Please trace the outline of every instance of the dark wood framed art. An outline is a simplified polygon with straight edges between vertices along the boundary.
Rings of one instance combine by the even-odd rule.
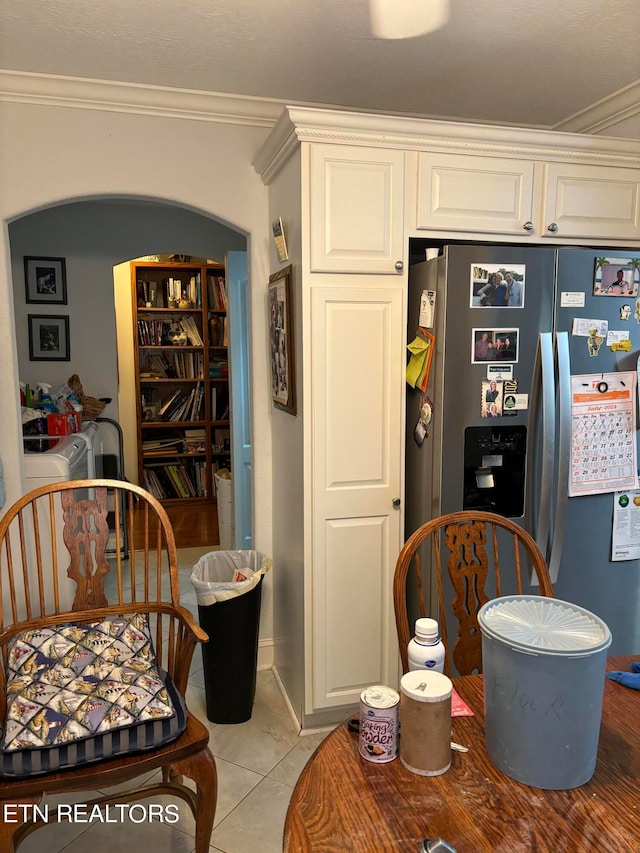
[[[29,349],[29,360],[34,361],[70,361],[69,317],[65,315],[34,315],[28,314]]]
[[[54,304],[67,305],[66,267],[64,258],[30,257],[24,256],[24,263],[26,298],[26,302],[33,304]]]
[[[295,379],[295,336],[293,318],[292,266],[290,265],[269,276],[268,301],[271,361],[272,402],[274,406],[293,415],[297,415]]]

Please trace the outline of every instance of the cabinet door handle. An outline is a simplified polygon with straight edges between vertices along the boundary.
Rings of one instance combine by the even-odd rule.
[[[524,223],[523,228],[526,232],[530,233],[534,230],[534,226],[532,222],[528,221]]]
[[[395,263],[395,267],[396,271],[400,272],[404,270],[404,265],[403,261],[400,260]]]
[[[551,223],[548,227],[548,231],[552,233],[556,233],[558,231],[558,227],[556,223]]]
[[[392,500],[392,504],[393,508],[397,509],[400,507],[401,503],[401,499],[399,498],[395,498]]]

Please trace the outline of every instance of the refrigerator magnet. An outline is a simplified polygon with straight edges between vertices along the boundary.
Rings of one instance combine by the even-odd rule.
[[[422,396],[420,402],[418,418],[413,434],[414,439],[418,447],[421,447],[428,434],[427,428],[433,416],[433,403],[429,398]]]
[[[414,440],[419,448],[422,447],[424,440],[427,435],[427,430],[425,426],[419,417],[414,429],[413,434]]]
[[[619,258],[597,257],[595,263],[594,286],[593,290],[594,296],[637,296],[640,282],[640,259],[634,258]]]
[[[483,379],[481,389],[481,417],[485,418],[490,417],[498,417],[502,415],[503,382],[492,379],[491,380]]]
[[[515,416],[522,406],[518,404],[518,397],[526,396],[528,395],[518,395],[518,378],[512,378],[503,382],[503,397],[502,412],[503,416]]]
[[[528,409],[528,394],[524,393],[522,394],[507,394],[504,399],[503,408],[503,414],[506,414],[507,412],[515,414],[518,411]]]
[[[631,313],[631,308],[629,304],[624,304],[620,309],[620,319],[623,321],[628,321]]]
[[[423,290],[421,294],[419,318],[419,326],[426,329],[433,329],[435,313],[436,293],[437,292],[429,290]]]
[[[486,329],[473,328],[472,333],[472,363],[479,363],[495,361],[500,362],[513,363],[518,362],[519,330],[510,328]]]
[[[433,404],[429,397],[421,397],[420,404],[420,408],[419,415],[421,420],[426,427],[430,424],[433,414]]]
[[[487,379],[494,379],[497,381],[502,381],[506,379],[511,379],[513,375],[513,364],[504,364],[500,362],[496,363],[489,363],[487,366]]]
[[[606,346],[611,347],[615,344],[625,341],[630,340],[629,331],[622,331],[608,330],[606,338]]]
[[[604,340],[602,336],[597,334],[597,329],[593,328],[590,332],[589,336],[587,338],[587,343],[588,353],[590,357],[596,357]]]
[[[487,264],[485,268],[479,264],[472,264],[470,268],[470,308],[482,307],[503,308],[520,308],[524,307],[526,265],[522,264]]]

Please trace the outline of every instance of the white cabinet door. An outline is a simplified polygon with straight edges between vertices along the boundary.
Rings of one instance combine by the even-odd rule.
[[[444,229],[448,231],[466,231],[520,235],[524,238],[533,233],[532,209],[534,165],[531,161],[477,156],[420,153],[419,158],[418,194],[416,226],[418,230]]]
[[[318,144],[310,147],[310,197],[311,271],[321,272],[393,273],[397,262],[403,262],[405,257],[403,211],[404,203],[404,155],[403,151]]]
[[[569,237],[626,240],[640,240],[640,170],[635,169],[554,163],[545,166],[545,220],[543,226],[543,236],[563,238]]]
[[[403,459],[403,377],[405,362],[402,288],[366,287],[359,288],[312,287],[312,344],[310,380],[312,389],[313,564],[311,568],[312,646],[312,679],[307,684],[307,696],[314,709],[357,703],[363,687],[377,683],[396,684],[398,673],[398,653],[393,608],[392,583],[395,564],[401,545],[401,511],[392,503],[400,494]]]

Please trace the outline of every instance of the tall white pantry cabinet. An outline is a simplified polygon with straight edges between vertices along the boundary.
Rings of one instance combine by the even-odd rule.
[[[340,721],[356,703],[363,688],[376,682],[397,687],[400,673],[392,601],[392,574],[403,539],[403,495],[407,287],[410,237],[567,245],[640,246],[640,142],[587,136],[304,108],[287,108],[253,163],[269,188],[271,217],[283,220],[292,263],[299,409],[296,418],[274,410],[274,623],[276,671],[295,715],[303,728]]]

